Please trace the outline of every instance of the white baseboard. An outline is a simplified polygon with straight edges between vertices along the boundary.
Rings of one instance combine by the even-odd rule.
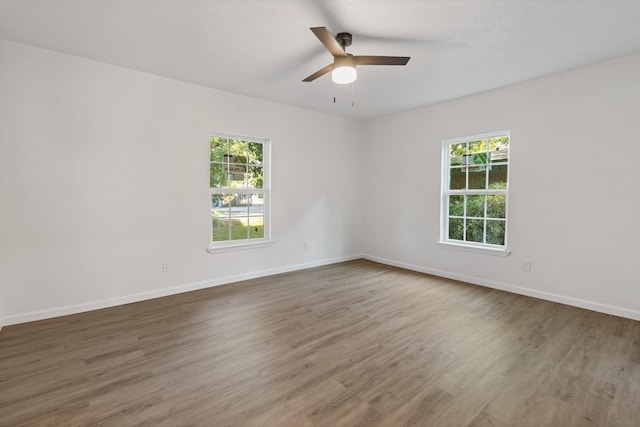
[[[57,317],[111,307],[156,298],[248,280],[262,277],[358,259],[362,258],[379,263],[455,280],[546,300],[640,321],[640,311],[633,310],[531,289],[486,280],[450,272],[422,267],[406,263],[368,255],[353,255],[343,257],[328,259],[276,268],[220,278],[213,280],[187,284],[141,293],[61,307],[0,317],[0,330],[5,326]]]
[[[278,274],[347,261],[364,258],[361,254],[343,257],[328,259],[258,271],[250,273],[236,275],[200,282],[187,284],[141,293],[61,307],[6,316],[2,319],[5,326],[52,318],[111,307],[146,300],[207,288]]]
[[[363,258],[379,263],[406,269],[436,276],[442,277],[509,292],[573,306],[603,313],[636,320],[640,320],[640,311],[619,307],[609,305],[595,302],[522,287],[505,284],[450,272],[427,268],[396,261],[363,254]]]

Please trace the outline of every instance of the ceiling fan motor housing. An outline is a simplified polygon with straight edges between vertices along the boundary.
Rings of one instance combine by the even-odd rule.
[[[336,40],[342,47],[344,51],[344,48],[351,45],[352,43],[352,34],[347,32],[341,32],[336,35]]]

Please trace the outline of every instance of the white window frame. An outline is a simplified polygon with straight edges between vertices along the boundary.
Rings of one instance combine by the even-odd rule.
[[[210,145],[210,138],[214,137],[230,139],[259,143],[263,144],[263,188],[258,188],[209,187],[208,203],[209,209],[209,223],[208,232],[209,246],[207,250],[210,253],[215,253],[263,247],[271,245],[273,241],[271,237],[271,204],[270,200],[271,192],[271,141],[267,138],[262,138],[213,132],[208,134],[207,145],[208,152],[207,159],[210,159],[211,150]],[[263,213],[264,219],[264,232],[262,238],[235,240],[231,240],[216,242],[213,241],[213,217],[211,196],[216,193],[243,194],[262,194],[264,199]],[[209,180],[211,171],[209,171]]]
[[[442,140],[441,171],[441,201],[440,205],[441,209],[440,238],[438,244],[445,248],[450,249],[460,250],[468,252],[502,256],[507,256],[511,253],[508,249],[509,195],[511,164],[511,132],[508,130],[505,131],[495,132]],[[502,137],[505,136],[509,138],[509,157],[507,161],[507,189],[476,189],[450,190],[450,145],[454,144],[498,137]],[[504,245],[497,245],[486,243],[462,241],[449,239],[449,195],[479,195],[481,194],[505,194],[505,240]],[[485,207],[485,219],[486,217],[486,205]]]

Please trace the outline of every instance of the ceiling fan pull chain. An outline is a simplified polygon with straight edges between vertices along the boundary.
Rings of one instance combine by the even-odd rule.
[[[352,109],[355,105],[354,98],[355,98],[354,94],[355,88],[355,82],[353,82],[351,86],[352,86]]]

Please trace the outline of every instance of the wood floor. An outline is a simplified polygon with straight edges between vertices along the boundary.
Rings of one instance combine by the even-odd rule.
[[[358,260],[81,314],[3,328],[0,334],[0,425],[5,426],[353,426],[640,426],[640,322],[624,319]]]

